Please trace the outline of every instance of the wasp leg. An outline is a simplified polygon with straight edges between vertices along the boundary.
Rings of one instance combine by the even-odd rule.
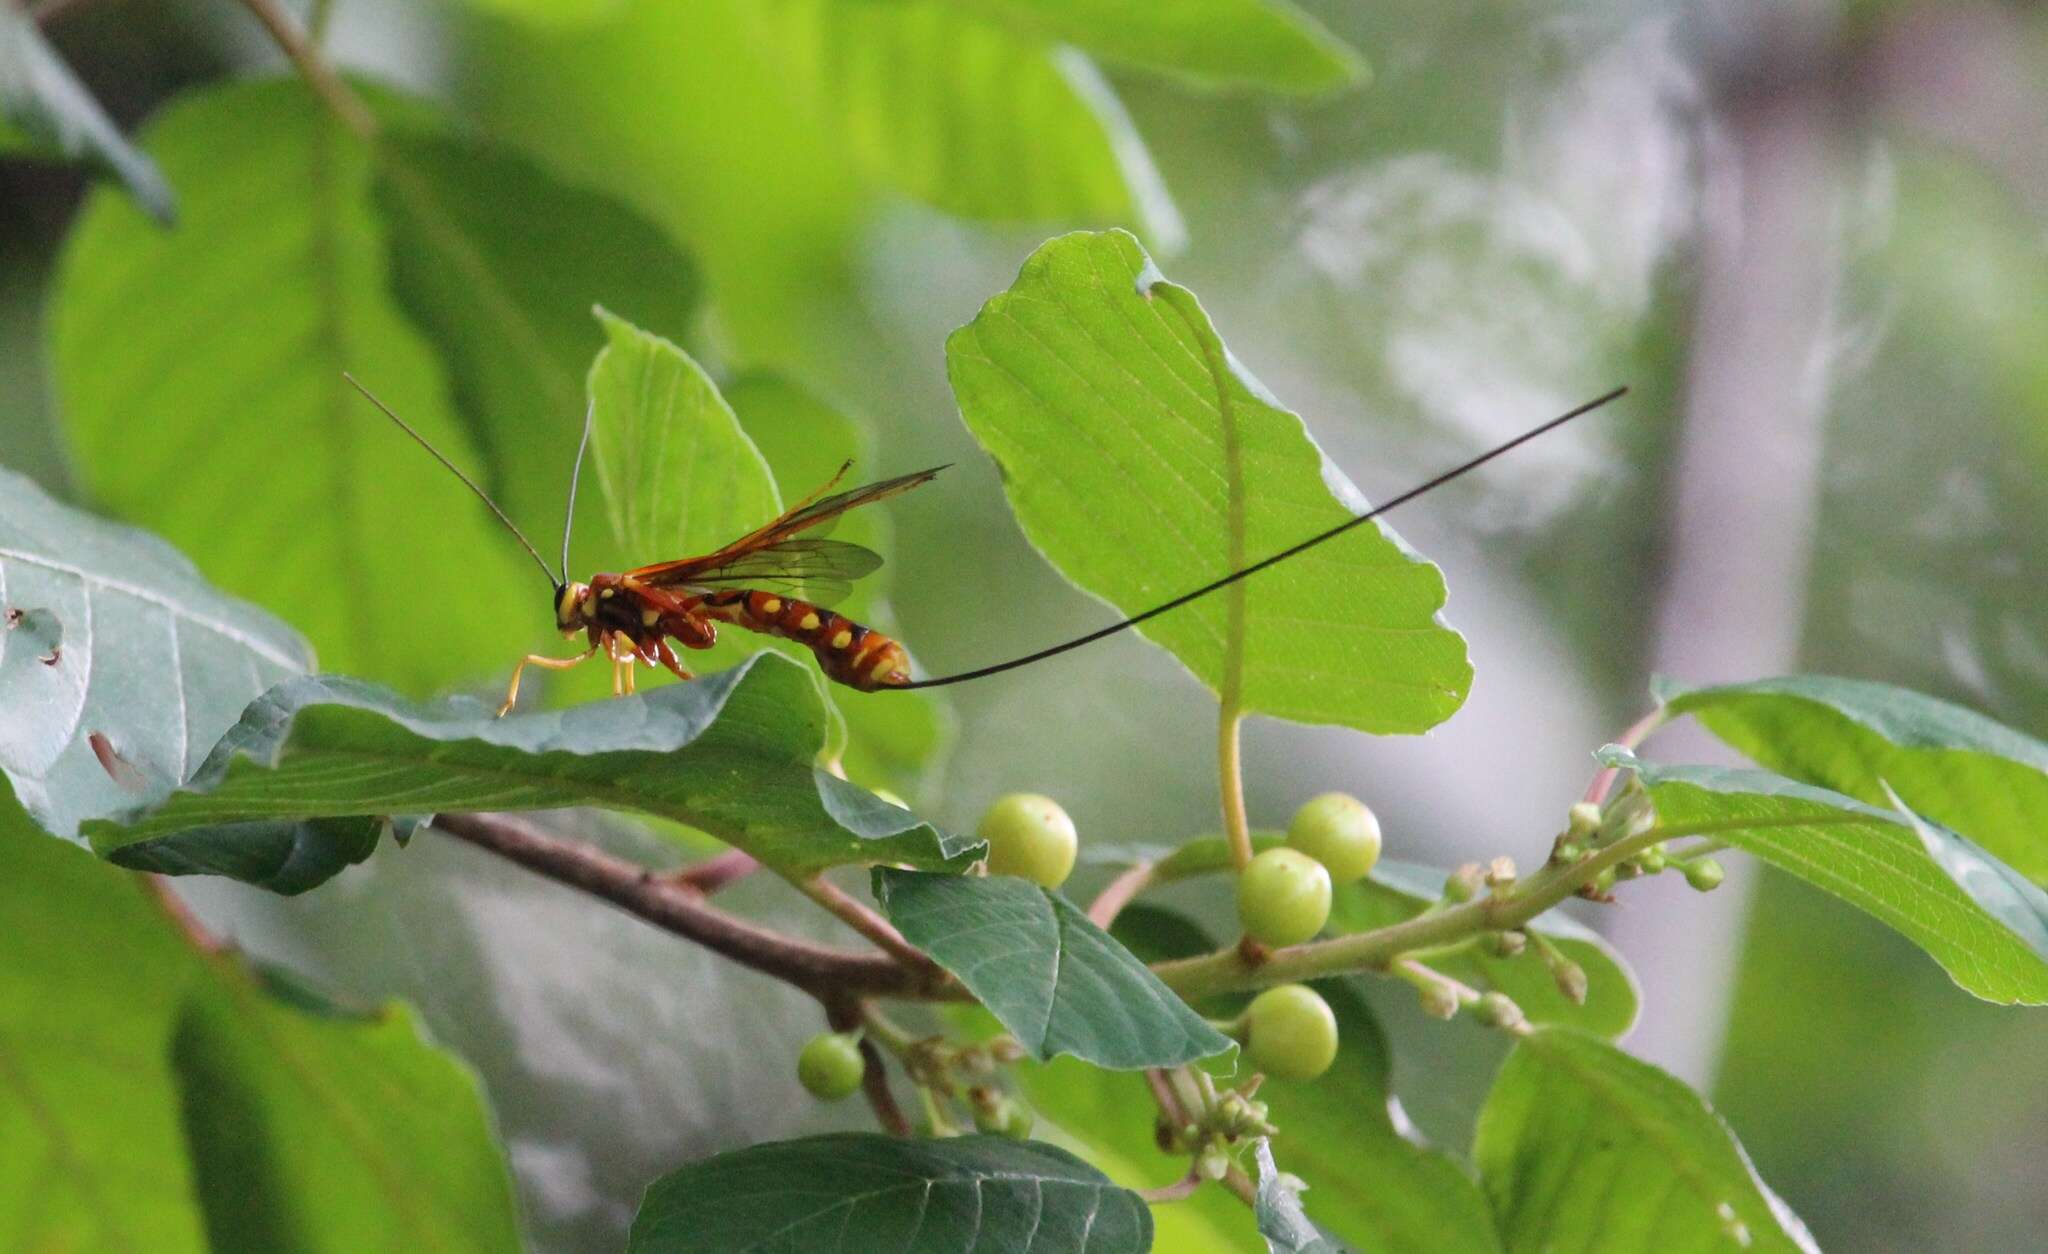
[[[656,642],[657,655],[659,662],[679,678],[686,681],[693,679],[694,675],[682,666],[677,657],[664,639]]]
[[[524,669],[531,664],[553,670],[567,670],[590,658],[598,647],[594,645],[572,658],[563,659],[540,655],[528,655],[516,667],[510,682],[506,699],[497,712],[497,717],[503,718],[515,705]]]

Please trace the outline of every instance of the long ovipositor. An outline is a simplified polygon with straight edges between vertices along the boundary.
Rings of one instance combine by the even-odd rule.
[[[908,655],[898,642],[830,610],[802,601],[759,590],[729,589],[708,594],[696,608],[703,616],[765,634],[795,641],[811,648],[827,678],[863,691],[899,686],[911,680]]]

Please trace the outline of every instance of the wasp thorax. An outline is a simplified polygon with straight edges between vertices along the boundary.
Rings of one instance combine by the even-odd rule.
[[[589,617],[591,591],[589,585],[578,582],[564,585],[557,593],[555,607],[558,628],[567,635],[582,629],[583,621]]]

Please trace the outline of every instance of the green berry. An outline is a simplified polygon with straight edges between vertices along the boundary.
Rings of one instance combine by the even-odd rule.
[[[1725,877],[1725,871],[1719,862],[1712,858],[1702,858],[1684,863],[1684,875],[1689,885],[1696,890],[1703,892],[1710,891],[1719,885]]]
[[[992,874],[1017,876],[1056,889],[1070,875],[1076,859],[1078,840],[1073,821],[1057,803],[1041,794],[1015,793],[998,798],[983,816],[976,833],[989,844],[988,867]]]
[[[1320,1076],[1334,1061],[1338,1046],[1338,1029],[1333,1011],[1317,993],[1304,985],[1286,984],[1264,991],[1251,1002],[1245,1013],[1246,1050],[1254,1066],[1277,1079],[1306,1082]]]
[[[1266,850],[1253,858],[1238,878],[1237,897],[1240,919],[1248,936],[1269,946],[1286,946],[1310,939],[1321,930],[1330,912],[1332,889],[1330,873],[1320,861],[1297,850],[1285,847]]]
[[[801,1051],[797,1067],[799,1079],[805,1089],[822,1100],[831,1101],[842,1099],[859,1089],[866,1065],[860,1051],[858,1037],[856,1033],[822,1033],[812,1038]]]
[[[1354,796],[1333,791],[1312,798],[1296,812],[1288,829],[1286,844],[1322,862],[1334,883],[1341,884],[1357,881],[1369,873],[1378,860],[1382,844],[1380,826],[1372,810]]]

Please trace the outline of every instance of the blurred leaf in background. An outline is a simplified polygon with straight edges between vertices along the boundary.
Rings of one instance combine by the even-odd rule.
[[[424,1240],[450,1250],[509,1251],[521,1248],[511,1182],[475,1077],[465,1064],[427,1043],[406,1007],[346,1010],[299,986],[280,986],[230,953],[202,952],[149,899],[145,881],[35,832],[12,799],[0,797],[0,933],[7,947],[0,973],[0,1077],[11,1099],[0,1103],[0,1233],[22,1248],[360,1250]]]

